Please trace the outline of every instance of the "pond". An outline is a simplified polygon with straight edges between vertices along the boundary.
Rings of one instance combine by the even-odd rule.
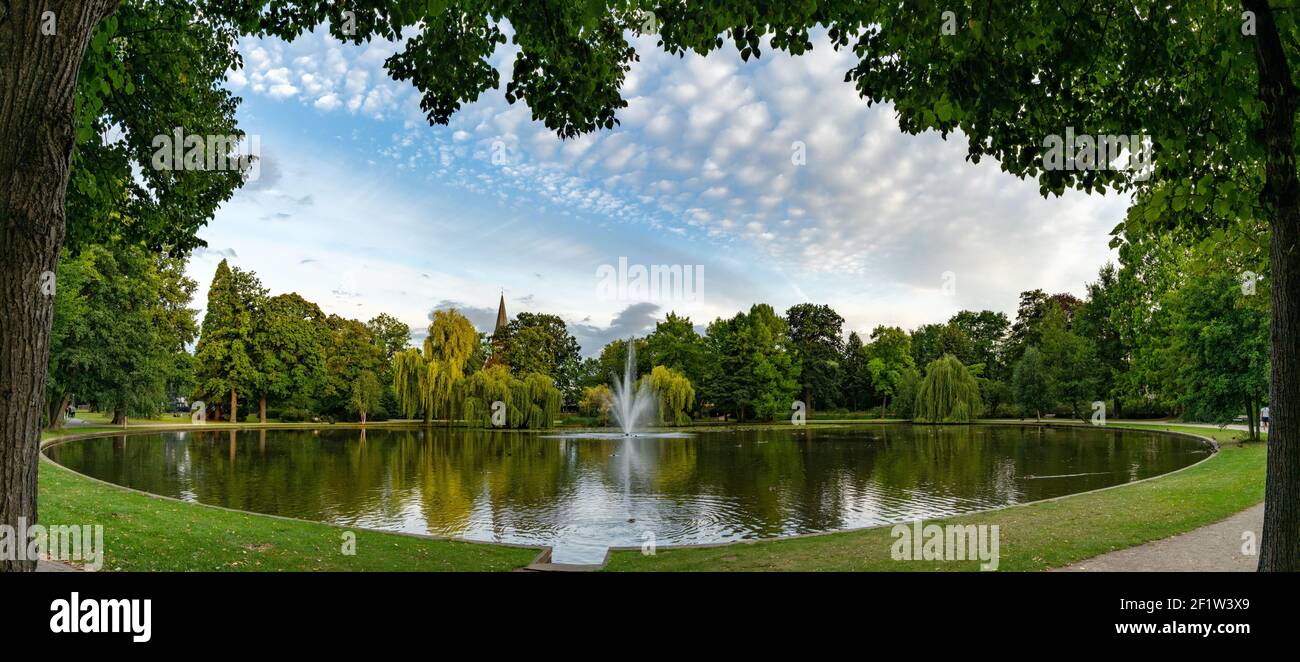
[[[1143,431],[1025,426],[921,426],[871,425],[698,430],[676,438],[573,438],[556,434],[453,429],[351,429],[167,432],[73,441],[46,449],[53,460],[73,470],[112,483],[193,502],[344,525],[490,541],[553,546],[556,563],[599,563],[608,546],[640,546],[652,536],[656,545],[711,543],[838,530],[941,517],[1071,494],[1147,478],[1193,464],[1211,452],[1195,440]]]

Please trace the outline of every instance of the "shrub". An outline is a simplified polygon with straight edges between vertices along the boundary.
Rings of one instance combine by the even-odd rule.
[[[305,409],[291,406],[283,409],[279,412],[278,419],[283,422],[303,422],[309,420],[311,413]]]

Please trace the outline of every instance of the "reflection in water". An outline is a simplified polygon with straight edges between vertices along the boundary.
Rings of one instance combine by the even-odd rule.
[[[874,426],[701,431],[686,438],[556,438],[525,432],[434,428],[414,430],[275,430],[215,432],[160,433],[70,442],[47,450],[53,460],[93,477],[150,492],[213,505],[347,525],[498,541],[554,545],[556,562],[598,562],[609,545],[639,545],[648,530],[660,545],[716,542],[843,529],[951,515],[1089,490],[1157,475],[1194,463],[1209,452],[1192,440],[1144,432],[1085,428],[878,425]]]

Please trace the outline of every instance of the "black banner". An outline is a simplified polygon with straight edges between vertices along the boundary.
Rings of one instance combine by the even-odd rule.
[[[1297,591],[1295,575],[1223,574],[919,574],[672,574],[513,573],[500,575],[438,574],[184,574],[56,573],[0,577],[3,600],[1,628],[23,640],[65,647],[193,652],[198,641],[204,653],[277,643],[310,649],[362,646],[377,639],[406,638],[437,646],[454,642],[496,653],[576,650],[609,636],[633,634],[644,652],[717,647],[720,651],[774,652],[775,647],[830,651],[858,639],[865,645],[878,638],[909,642],[917,654],[995,651],[1007,646],[1051,654],[1097,649],[1241,647],[1281,643],[1295,628],[1287,623]]]

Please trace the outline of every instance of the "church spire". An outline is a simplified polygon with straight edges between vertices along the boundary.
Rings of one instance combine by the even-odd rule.
[[[504,294],[502,291],[500,299],[494,335],[501,334],[508,324],[508,319],[505,307]]]

